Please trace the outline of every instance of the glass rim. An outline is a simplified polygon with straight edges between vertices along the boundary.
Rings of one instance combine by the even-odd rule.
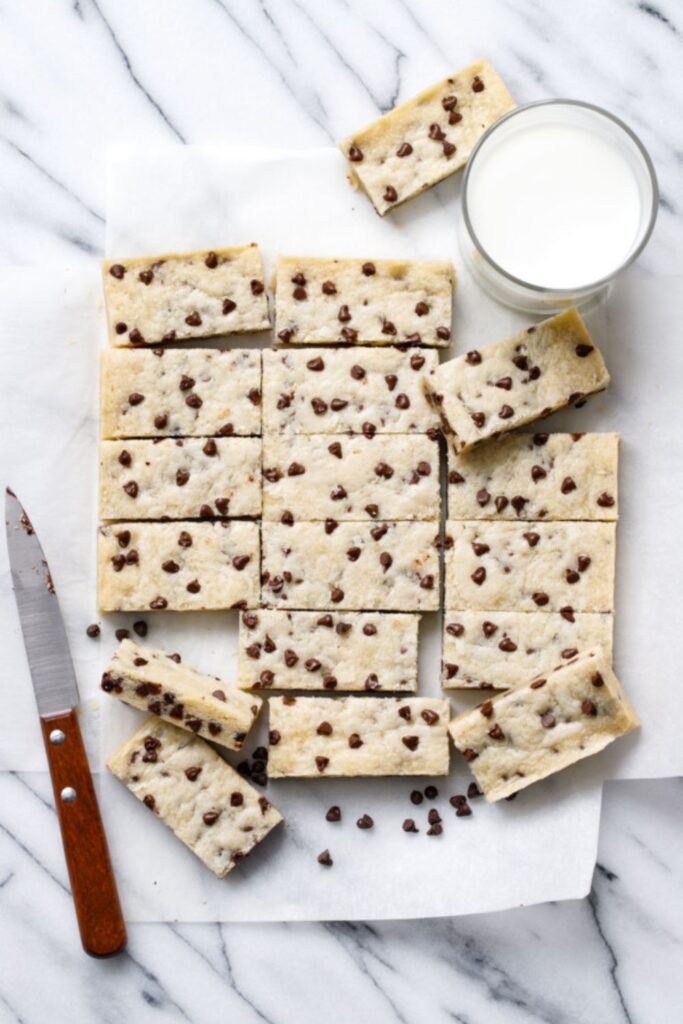
[[[595,290],[608,284],[619,274],[636,260],[649,240],[655,225],[659,203],[659,186],[653,162],[646,148],[636,133],[620,118],[601,107],[585,101],[562,98],[533,101],[515,108],[504,115],[491,125],[476,143],[468,160],[463,179],[462,198],[462,214],[468,234],[477,251],[493,269],[508,281],[540,295],[567,297]],[[533,284],[508,272],[493,259],[481,243],[474,229],[470,218],[467,199],[469,179],[472,168],[481,149],[500,126],[517,116],[533,108],[557,106],[561,105],[582,108],[606,118],[623,131],[629,138],[642,158],[649,178],[652,192],[648,222],[640,240],[625,260],[609,274],[580,286],[571,288],[556,288]]]

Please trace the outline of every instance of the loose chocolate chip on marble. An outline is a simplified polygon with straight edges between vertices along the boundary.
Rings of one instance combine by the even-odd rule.
[[[566,581],[570,584],[574,584],[578,582],[580,578],[579,572],[571,569],[566,569],[565,575]]]
[[[585,358],[594,350],[593,346],[586,344],[578,344],[575,350],[577,355],[581,358]]]
[[[371,829],[374,825],[374,820],[367,814],[363,814],[356,822],[358,828],[364,830]]]
[[[125,628],[120,628],[115,631],[115,635],[117,640],[122,641],[130,637],[130,631]]]
[[[436,823],[431,825],[427,832],[427,836],[438,836],[442,835],[443,831],[443,827],[441,823]]]
[[[556,723],[556,720],[554,716],[551,712],[545,712],[541,717],[541,723],[544,728],[549,729],[555,727]]]
[[[485,414],[481,412],[476,412],[470,415],[476,427],[481,428],[484,426],[486,419]]]
[[[438,811],[434,807],[428,811],[428,821],[430,825],[440,824],[442,821],[441,817]]]
[[[330,853],[328,849],[324,849],[318,856],[317,859],[318,863],[324,866],[328,867],[333,866],[333,860]]]
[[[598,688],[604,686],[604,680],[602,676],[599,672],[595,672],[591,678],[591,682],[593,686]]]
[[[523,536],[527,541],[530,547],[535,547],[540,540],[540,536],[537,532],[529,531],[523,534]]]
[[[418,833],[418,829],[413,819],[408,818],[403,821],[402,828],[404,832],[411,833]]]
[[[478,567],[475,572],[471,574],[471,578],[473,582],[479,586],[483,584],[486,578],[486,569],[483,567]]]
[[[98,624],[95,623],[90,625],[86,628],[86,632],[87,636],[91,638],[95,638],[99,637],[101,630]]]
[[[402,738],[402,743],[410,750],[414,752],[417,748],[419,744],[419,736],[407,736]]]
[[[467,792],[467,797],[470,799],[481,797],[483,794],[475,782],[469,784]]]
[[[410,796],[410,801],[415,805],[420,805],[423,801],[423,794],[418,790],[412,790]]]
[[[391,203],[396,202],[398,195],[396,190],[392,185],[388,185],[383,193],[383,197],[385,201]]]
[[[332,805],[327,811],[325,816],[327,821],[330,822],[335,823],[340,821],[342,816],[340,807],[336,805]]]

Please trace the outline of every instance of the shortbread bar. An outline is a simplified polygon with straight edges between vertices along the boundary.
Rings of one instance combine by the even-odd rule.
[[[258,714],[262,701],[214,677],[206,676],[181,663],[178,655],[171,655],[126,639],[122,641],[103,676],[101,684],[102,690],[139,709],[169,720],[175,725],[234,750],[240,750]]]
[[[583,758],[599,752],[615,739],[639,727],[639,721],[611,668],[609,657],[599,647],[545,675],[495,698],[453,719],[449,731],[457,748],[463,753],[487,799],[492,802],[508,796]]]
[[[238,674],[238,685],[246,689],[354,691],[401,691],[414,692],[417,688],[417,654],[419,615],[395,614],[263,610],[242,612],[240,624]]]
[[[370,437],[380,433],[403,434],[425,432],[438,428],[439,418],[427,399],[423,384],[436,370],[439,358],[434,350],[409,350],[375,347],[365,348],[264,350],[263,355],[263,386],[264,432],[279,434],[363,433]]]
[[[259,516],[261,512],[261,439],[236,437],[232,438],[129,440],[102,441],[100,448],[100,516],[104,519],[167,519]]]
[[[104,438],[255,435],[261,435],[261,354],[260,350],[218,349],[170,349],[157,348],[150,350],[108,350],[102,353],[101,408],[101,431]]]
[[[454,453],[459,453],[479,443],[543,417],[560,408],[582,402],[588,395],[604,390],[610,381],[604,361],[576,309],[572,308],[507,339],[468,353],[444,363],[426,383],[433,402],[441,416],[442,428]]]
[[[445,689],[473,688],[488,689],[505,689],[519,685],[572,659],[582,652],[600,645],[609,660],[612,654],[613,615],[609,613],[577,613],[568,609],[560,613],[500,611],[478,612],[466,610],[445,612],[442,673],[442,684]]]
[[[467,161],[475,144],[484,132],[504,114],[514,108],[515,102],[496,72],[486,61],[479,61],[427,89],[358,132],[340,142],[339,147],[347,158],[351,183],[364,189],[380,216],[424,191],[461,168]]]
[[[456,456],[449,449],[448,490],[449,519],[588,520],[614,520],[618,518],[617,479],[619,435],[615,433],[595,434],[536,433],[507,435]]]
[[[204,740],[157,718],[150,718],[108,761],[107,768],[195,854],[220,878],[226,875],[282,820],[282,816],[266,797],[260,794]]]
[[[305,777],[309,778],[416,775],[447,775],[449,766],[448,733],[449,705],[447,700],[431,698],[386,698],[356,697],[340,698],[283,696],[269,700],[270,748],[268,770],[270,778]]]
[[[616,527],[614,523],[588,522],[563,522],[449,521],[446,525],[446,583],[445,606],[450,609],[559,612],[568,608],[578,612],[608,612],[613,610]]]
[[[177,521],[173,522],[124,522],[100,527],[98,537],[98,604],[101,612],[163,610],[175,611],[241,609],[257,605],[259,593],[259,528],[257,523],[242,521],[199,522]]]
[[[378,435],[371,439],[363,435],[333,438],[328,434],[285,437],[266,436],[263,457],[263,514],[265,519],[287,522],[298,520],[367,520],[378,519],[409,520],[438,520],[440,507],[439,469],[439,445],[427,435]]]
[[[102,266],[109,338],[113,345],[143,345],[187,339],[265,330],[270,326],[261,255],[256,243],[242,247],[196,252],[104,261]]]
[[[451,262],[344,259],[325,259],[305,257],[280,257],[276,272],[276,336],[283,343],[368,343],[386,345],[401,343],[441,346],[449,346],[451,335],[452,299],[455,273]]]
[[[397,522],[355,523],[331,521],[324,522],[301,522],[290,525],[268,522],[262,523],[262,603],[279,608],[313,610],[360,610],[421,611],[436,610],[439,606],[439,566],[436,524],[428,522]]]

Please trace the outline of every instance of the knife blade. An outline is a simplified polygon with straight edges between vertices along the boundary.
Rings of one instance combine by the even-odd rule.
[[[107,957],[123,951],[127,940],[126,932],[102,820],[76,713],[79,695],[67,637],[50,569],[31,521],[14,493],[7,487],[5,502],[7,540],[12,582],[40,719],[82,944],[86,952],[95,957]]]
[[[39,713],[43,716],[75,708],[79,702],[79,694],[66,634],[51,574],[41,545],[28,516],[12,491],[7,489],[5,497],[6,524],[9,559],[15,597]]]

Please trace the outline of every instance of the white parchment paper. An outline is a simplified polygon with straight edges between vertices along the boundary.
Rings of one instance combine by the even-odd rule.
[[[271,782],[268,793],[288,820],[227,879],[218,882],[115,780],[102,776],[102,802],[126,913],[130,920],[274,920],[399,918],[461,914],[584,895],[588,890],[596,853],[602,778],[677,775],[683,768],[679,744],[683,715],[676,692],[674,632],[680,619],[677,501],[683,485],[682,443],[675,428],[682,361],[672,327],[681,321],[683,280],[651,281],[631,273],[610,300],[607,317],[595,310],[590,323],[614,377],[610,390],[583,409],[552,418],[551,429],[620,430],[623,434],[616,667],[643,719],[642,733],[617,743],[611,751],[493,808],[473,800],[473,817],[456,820],[446,798],[465,789],[470,777],[458,757],[450,779],[437,781],[439,799],[415,809],[407,797],[420,780],[331,780]],[[111,257],[259,240],[271,267],[277,253],[452,258],[458,270],[454,352],[499,338],[527,321],[487,299],[466,276],[455,244],[458,180],[448,181],[391,219],[379,220],[364,199],[349,189],[335,151],[299,153],[177,147],[146,152],[117,149],[111,161],[108,252]],[[6,340],[0,348],[0,377],[4,384],[2,474],[28,506],[51,562],[72,645],[89,736],[95,737],[98,671],[115,646],[112,630],[141,616],[116,616],[104,623],[100,641],[87,640],[84,627],[94,619],[94,525],[96,520],[97,352],[102,334],[98,270],[89,275],[61,270],[7,270],[0,279],[0,307]],[[0,613],[7,624],[0,767],[21,770],[45,768],[16,611],[10,594],[4,545],[0,543]],[[236,616],[219,613],[200,615],[150,614],[149,642],[182,653],[187,662],[231,680],[236,662]],[[420,685],[423,693],[437,693],[440,638],[438,615],[422,619]],[[140,720],[135,712],[103,697],[102,753],[106,757]],[[426,837],[426,813],[430,806],[437,806],[446,824],[443,837]],[[342,806],[343,823],[327,824],[323,813],[332,802]],[[377,823],[370,833],[357,830],[355,819],[369,812]],[[421,830],[417,836],[403,834],[401,821],[414,816]],[[329,847],[336,864],[326,872],[315,857]],[[471,699],[455,694],[451,702],[457,711]]]

